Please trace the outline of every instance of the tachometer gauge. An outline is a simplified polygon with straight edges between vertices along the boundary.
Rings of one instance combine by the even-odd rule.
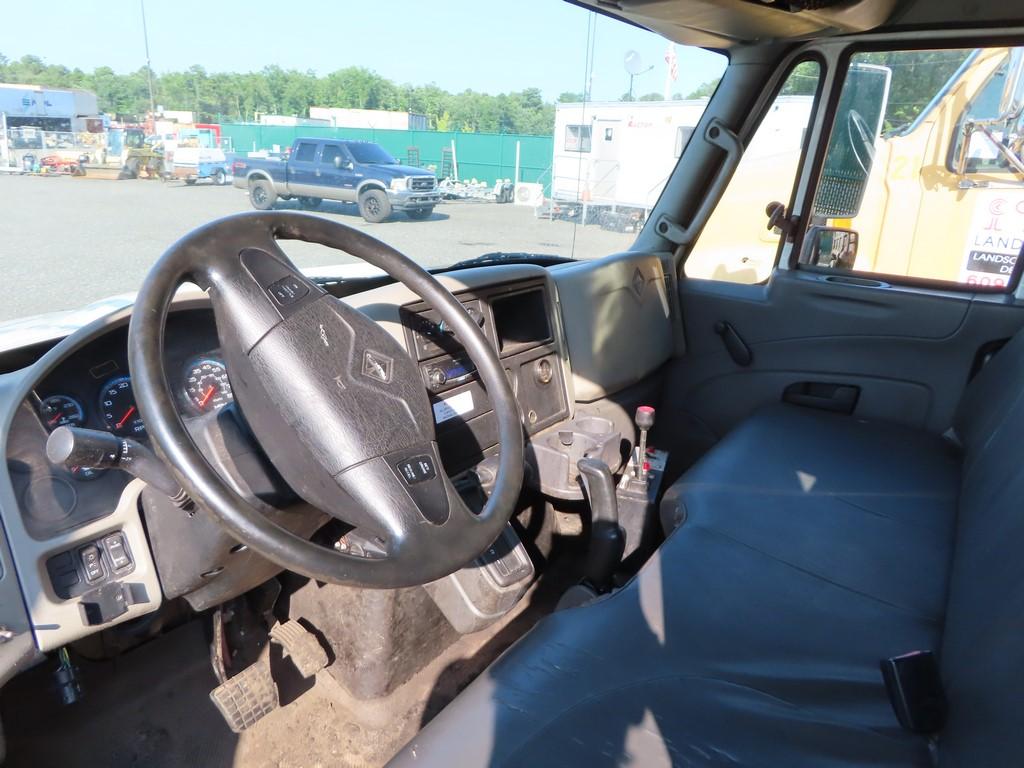
[[[212,358],[199,358],[191,363],[186,372],[185,383],[185,394],[196,411],[202,413],[215,411],[233,401],[233,394],[224,364],[220,361]]]
[[[52,431],[61,426],[81,426],[84,422],[84,411],[82,405],[74,398],[64,395],[52,395],[42,400],[40,404],[40,415],[47,430]]]
[[[146,429],[137,408],[132,388],[130,377],[122,376],[110,380],[101,388],[99,405],[106,427],[115,434],[125,436],[145,437]]]

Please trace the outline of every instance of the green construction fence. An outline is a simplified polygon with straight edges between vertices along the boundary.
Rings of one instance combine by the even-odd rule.
[[[433,166],[440,175],[442,168],[442,150],[451,147],[454,140],[459,179],[465,181],[475,178],[490,185],[499,179],[510,179],[514,176],[517,141],[520,148],[520,181],[543,183],[548,194],[553,150],[553,138],[548,136],[427,131],[366,129],[317,126],[278,126],[247,123],[221,123],[222,138],[229,140],[227,146],[231,151],[242,154],[258,150],[272,151],[276,144],[282,151],[297,138],[331,138],[375,141],[401,162],[406,162],[411,148],[418,150],[420,166]]]

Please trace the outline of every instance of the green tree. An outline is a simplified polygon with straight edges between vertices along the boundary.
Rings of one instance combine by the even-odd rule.
[[[720,78],[715,78],[715,79],[704,82],[692,91],[686,96],[686,99],[697,99],[710,97],[715,91],[718,85]]]
[[[545,102],[539,89],[529,88],[516,92],[493,95],[468,90],[454,95],[435,85],[397,84],[364,67],[346,67],[318,77],[315,72],[268,66],[257,72],[237,73],[225,72],[211,73],[199,65],[153,76],[156,103],[169,110],[190,110],[198,121],[255,120],[259,114],[281,114],[306,117],[311,106],[355,108],[408,111],[426,116],[430,127],[478,132],[501,132],[551,134],[554,122],[554,104]],[[142,117],[149,109],[149,88],[146,68],[122,75],[105,66],[89,72],[46,63],[39,57],[27,55],[14,62],[0,54],[0,82],[21,82],[53,87],[76,87],[95,91],[102,112]],[[580,94],[566,93],[563,98],[582,99]]]

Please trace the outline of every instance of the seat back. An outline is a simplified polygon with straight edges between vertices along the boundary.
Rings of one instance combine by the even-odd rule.
[[[950,709],[948,722],[940,743],[939,763],[942,768],[957,766],[1005,766],[1022,764],[1021,727],[1024,708],[1024,454],[1024,333],[1018,333],[985,367],[970,385],[957,412],[956,428],[965,450],[955,549],[941,658],[942,672]]]

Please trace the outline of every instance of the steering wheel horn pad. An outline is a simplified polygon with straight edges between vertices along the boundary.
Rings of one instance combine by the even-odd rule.
[[[129,330],[129,358],[137,404],[157,447],[192,496],[211,511],[236,538],[283,567],[323,581],[370,587],[395,587],[427,583],[463,567],[495,541],[514,510],[523,474],[523,438],[519,410],[496,353],[460,303],[426,271],[384,243],[349,227],[313,215],[259,211],[221,219],[191,233],[170,248],[151,270],[137,299]],[[478,516],[467,508],[443,471],[435,438],[433,412],[417,366],[402,346],[373,320],[332,296],[303,276],[277,245],[278,239],[303,239],[346,251],[383,269],[432,305],[455,331],[478,370],[498,418],[501,446],[497,485]],[[197,283],[210,294],[222,349],[235,397],[260,446],[285,480],[309,503],[354,527],[374,545],[359,555],[318,546],[275,525],[226,485],[196,449],[179,418],[163,367],[163,332],[172,296],[185,279]]]

